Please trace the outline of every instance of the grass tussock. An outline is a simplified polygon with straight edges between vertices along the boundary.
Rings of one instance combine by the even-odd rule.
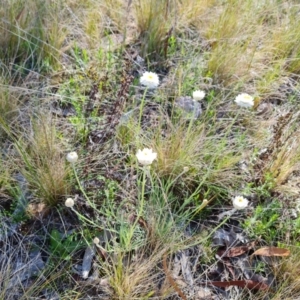
[[[11,63],[15,71],[20,67],[28,70],[35,70],[46,69],[51,66],[56,68],[60,65],[59,61],[60,53],[64,41],[66,37],[66,32],[65,27],[61,22],[63,18],[62,14],[63,8],[59,2],[53,2],[50,6],[50,1],[5,1],[0,12],[1,18],[0,30],[1,34],[0,44],[2,45],[1,49],[0,56],[3,61],[10,60],[6,63]]]
[[[167,0],[159,1],[153,0],[155,1],[135,1],[134,5],[136,18],[137,18],[137,24],[143,46],[142,47],[142,56],[145,57],[149,56],[150,57],[157,58],[166,56],[166,48],[168,43],[168,39],[172,32],[172,27],[175,21],[175,13],[176,1],[172,2]]]
[[[202,179],[202,184],[218,184],[226,187],[230,181],[232,182],[233,178],[228,177],[228,171],[234,167],[241,157],[237,153],[236,148],[231,149],[227,142],[227,137],[209,136],[204,127],[199,124],[196,129],[192,129],[179,123],[170,128],[165,137],[159,136],[150,143],[158,154],[158,159],[156,167],[159,176],[165,176],[173,179],[182,173],[186,173],[185,178],[186,182],[190,182],[197,181],[198,177]],[[189,125],[192,126],[192,121]],[[186,168],[189,171],[185,172]],[[238,180],[235,177],[234,181]]]
[[[61,143],[57,136],[57,132],[55,129],[51,120],[42,117],[34,120],[32,120],[32,130],[26,137],[21,140],[16,142],[15,146],[20,155],[21,161],[21,169],[24,176],[33,190],[37,200],[51,206],[56,205],[70,192],[70,184],[67,179],[70,171],[66,163],[65,156],[62,150]]]

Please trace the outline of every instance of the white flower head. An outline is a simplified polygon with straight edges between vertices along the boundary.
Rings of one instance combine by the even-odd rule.
[[[159,83],[159,78],[157,74],[152,72],[144,72],[141,78],[140,79],[140,83],[145,86],[149,88],[150,89],[154,89],[158,87]]]
[[[75,163],[78,159],[78,154],[75,152],[71,152],[69,153],[68,153],[66,157],[67,161],[71,163]]]
[[[189,167],[185,166],[184,168],[183,166],[183,172],[185,173],[189,171]]]
[[[65,202],[65,206],[70,208],[74,206],[75,203],[73,199],[71,198],[67,198]]]
[[[93,239],[93,243],[97,245],[101,242],[100,241],[98,237],[96,237]]]
[[[240,93],[235,99],[235,103],[239,106],[247,108],[250,108],[254,106],[254,99],[251,95],[244,93]]]
[[[138,151],[136,155],[137,158],[139,163],[146,166],[151,165],[153,161],[157,158],[157,153],[153,152],[152,149],[145,148],[142,150],[138,149]]]
[[[201,90],[197,90],[193,92],[192,95],[192,96],[195,101],[199,101],[203,99],[205,96],[205,92]]]
[[[248,205],[249,201],[245,198],[241,196],[236,196],[233,200],[233,205],[235,209],[240,210],[245,209]]]

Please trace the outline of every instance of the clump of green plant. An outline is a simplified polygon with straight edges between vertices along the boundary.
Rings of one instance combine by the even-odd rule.
[[[276,243],[281,238],[283,233],[286,229],[286,228],[280,226],[279,218],[280,218],[281,205],[279,201],[274,198],[271,203],[266,206],[265,205],[259,204],[255,209],[252,216],[245,220],[243,224],[244,229],[246,230],[251,237],[256,238],[261,237],[265,239],[267,243],[272,244]]]
[[[87,245],[85,241],[81,238],[79,238],[79,234],[77,233],[70,234],[65,237],[56,229],[52,229],[50,233],[50,251],[53,258],[54,259],[58,259],[69,260],[72,258],[71,256],[74,252]]]
[[[272,191],[275,186],[275,182],[273,177],[272,174],[268,173],[266,173],[263,180],[261,184],[257,185],[257,184],[253,182],[247,183],[246,187],[244,189],[244,193],[245,195],[253,193],[260,199],[264,199],[270,197]]]
[[[79,80],[83,82],[84,78],[81,74],[73,78],[70,78],[70,80],[65,82],[60,88],[60,92],[63,96],[61,101],[59,102],[62,107],[70,105],[76,110],[76,115],[71,116],[68,118],[71,123],[77,131],[77,138],[84,141],[87,137],[88,133],[87,122],[85,112],[85,107],[87,98],[83,93],[82,86],[83,84],[80,85]]]
[[[119,186],[117,182],[113,180],[105,178],[104,176],[98,175],[97,175],[96,179],[102,182],[103,182],[103,188],[97,192],[96,197],[101,199],[104,195],[107,202],[113,202],[115,199],[119,190]]]

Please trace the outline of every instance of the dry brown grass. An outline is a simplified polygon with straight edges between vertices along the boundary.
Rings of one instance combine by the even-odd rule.
[[[16,93],[12,92],[6,84],[4,84],[4,79],[2,82],[0,79],[0,109],[1,123],[5,124],[9,127],[13,127],[17,124],[17,120],[19,113],[19,107],[20,97],[19,93]],[[0,139],[7,137],[4,129],[0,124]]]
[[[291,247],[291,256],[287,259],[283,259],[274,263],[274,272],[276,277],[281,284],[276,293],[276,295],[271,299],[276,300],[285,299],[289,300],[298,299],[300,296],[300,277],[298,271],[300,267],[299,257],[300,253],[299,247]]]
[[[1,35],[0,44],[3,51],[0,52],[0,57],[5,61],[8,59],[7,63],[11,63],[19,65],[22,60],[26,68],[33,69],[41,67],[58,67],[60,64],[59,60],[61,51],[66,35],[66,31],[65,24],[62,24],[64,10],[58,2],[46,3],[43,1],[26,1],[5,1],[0,12],[1,19],[0,28]]]
[[[295,171],[298,171],[300,167],[299,162],[300,154],[298,145],[300,141],[300,133],[298,128],[299,116],[298,112],[293,113],[287,112],[282,114],[277,123],[275,128],[275,136],[269,147],[270,155],[266,164],[263,170],[264,174],[270,174],[274,178],[275,190],[279,191],[286,189],[285,184],[290,175]]]

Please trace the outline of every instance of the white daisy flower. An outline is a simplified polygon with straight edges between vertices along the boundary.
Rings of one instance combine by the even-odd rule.
[[[201,90],[197,90],[193,92],[192,95],[192,96],[195,101],[199,101],[203,99],[205,96],[205,92]]]
[[[150,89],[154,89],[158,87],[159,83],[159,78],[157,74],[152,72],[145,72],[140,79],[140,83],[145,86],[149,88]]]
[[[235,209],[240,210],[245,209],[248,205],[249,201],[245,198],[241,196],[236,196],[233,200],[233,205]]]
[[[235,103],[239,106],[247,108],[250,108],[254,106],[254,98],[248,94],[244,93],[240,94],[235,98]]]
[[[153,161],[157,158],[157,153],[153,152],[152,149],[145,148],[142,150],[139,149],[136,155],[137,158],[139,163],[146,166],[151,165]]]

